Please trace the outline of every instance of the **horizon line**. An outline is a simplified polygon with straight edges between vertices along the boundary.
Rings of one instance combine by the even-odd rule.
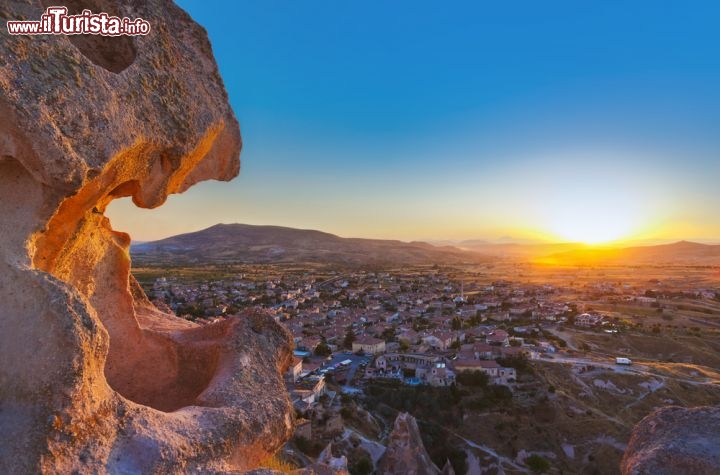
[[[653,238],[623,239],[593,244],[576,241],[559,240],[532,238],[514,238],[510,236],[502,236],[498,238],[494,238],[479,236],[463,238],[427,238],[405,239],[397,237],[368,237],[348,236],[320,229],[307,227],[297,227],[275,224],[255,224],[235,222],[229,223],[221,222],[213,225],[153,239],[136,239],[131,236],[131,244],[139,244],[158,241],[186,234],[201,232],[220,225],[240,225],[258,227],[275,227],[305,231],[314,231],[329,234],[346,239],[360,239],[398,241],[409,243],[414,242],[423,242],[437,247],[444,246],[456,246],[468,241],[482,241],[489,246],[512,245],[526,246],[539,245],[575,245],[596,248],[602,248],[648,246],[687,242],[708,245],[720,245],[720,238]]]

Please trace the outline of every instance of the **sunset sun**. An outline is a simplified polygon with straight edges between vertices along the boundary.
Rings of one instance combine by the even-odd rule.
[[[552,224],[552,232],[564,240],[589,244],[602,244],[627,238],[631,230],[632,222],[627,216],[606,214],[596,214],[585,216],[566,216],[559,218],[556,222]]]
[[[546,215],[546,224],[550,233],[563,240],[594,245],[627,239],[635,232],[641,216],[636,200],[629,197],[616,194],[610,196],[599,193],[576,192],[553,201]]]

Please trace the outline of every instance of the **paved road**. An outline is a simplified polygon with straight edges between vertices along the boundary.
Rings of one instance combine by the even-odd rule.
[[[589,357],[575,357],[563,355],[553,354],[550,358],[540,357],[534,358],[534,360],[555,363],[559,363],[579,365],[585,365],[612,369],[617,372],[637,373],[642,374],[648,374],[649,368],[640,364],[626,365],[618,365],[613,360]]]
[[[715,381],[709,378],[703,380],[699,380],[665,374],[654,371],[652,368],[642,364],[634,363],[631,365],[619,365],[615,363],[613,359],[607,358],[575,357],[560,355],[552,355],[552,358],[537,357],[533,360],[552,363],[582,365],[587,365],[602,368],[610,369],[616,372],[621,373],[639,374],[646,376],[652,376],[664,380],[671,379],[680,382],[696,385],[716,385]]]

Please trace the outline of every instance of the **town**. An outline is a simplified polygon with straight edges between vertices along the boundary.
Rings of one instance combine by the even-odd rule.
[[[660,313],[663,299],[680,299],[718,301],[718,292],[711,288],[663,287],[658,279],[641,288],[625,283],[596,283],[581,290],[559,286],[531,284],[501,280],[481,283],[470,279],[457,280],[438,270],[408,273],[368,272],[331,273],[330,277],[322,281],[308,274],[275,277],[265,280],[243,274],[222,280],[181,283],[177,277],[158,277],[147,290],[156,305],[169,308],[182,317],[205,323],[251,308],[268,312],[292,333],[296,355],[304,365],[293,365],[293,382],[315,375],[334,374],[335,381],[346,382],[349,365],[326,364],[334,354],[376,356],[373,366],[364,358],[364,377],[395,377],[408,384],[451,385],[457,372],[482,371],[500,385],[515,382],[514,370],[497,365],[496,359],[523,356],[533,359],[551,354],[568,345],[553,331],[559,328],[592,329],[610,334],[643,326],[641,322],[609,315],[614,312],[593,311],[592,305],[625,303]],[[713,322],[690,317],[689,322],[712,327]],[[657,333],[662,327],[656,323],[647,329]],[[687,331],[699,331],[699,326],[693,325]]]
[[[663,269],[656,278],[644,270],[639,278],[627,269],[551,269],[497,265],[456,267],[421,266],[390,270],[341,270],[257,265],[189,275],[176,271],[163,276],[156,270],[135,272],[155,305],[205,325],[249,311],[265,311],[289,330],[295,347],[293,362],[284,378],[300,421],[296,429],[296,440],[334,440],[345,431],[341,415],[350,397],[367,396],[368,389],[388,384],[405,388],[472,386],[477,378],[511,398],[524,398],[530,388],[538,388],[538,380],[522,374],[531,366],[554,363],[572,367],[574,371],[634,372],[647,376],[653,361],[705,363],[698,354],[649,354],[613,343],[625,338],[717,338],[718,326],[713,316],[720,314],[720,294],[712,276],[685,270],[676,275]]]

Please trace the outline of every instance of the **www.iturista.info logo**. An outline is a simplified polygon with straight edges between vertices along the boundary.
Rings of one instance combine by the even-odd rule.
[[[131,19],[126,17],[121,18],[104,13],[94,14],[88,9],[83,10],[81,14],[75,15],[69,15],[66,6],[50,6],[41,17],[40,21],[7,21],[7,28],[10,35],[38,35],[45,34],[64,35],[87,34],[109,36],[117,36],[126,35],[130,36],[147,35],[151,29],[150,24],[141,18]]]

